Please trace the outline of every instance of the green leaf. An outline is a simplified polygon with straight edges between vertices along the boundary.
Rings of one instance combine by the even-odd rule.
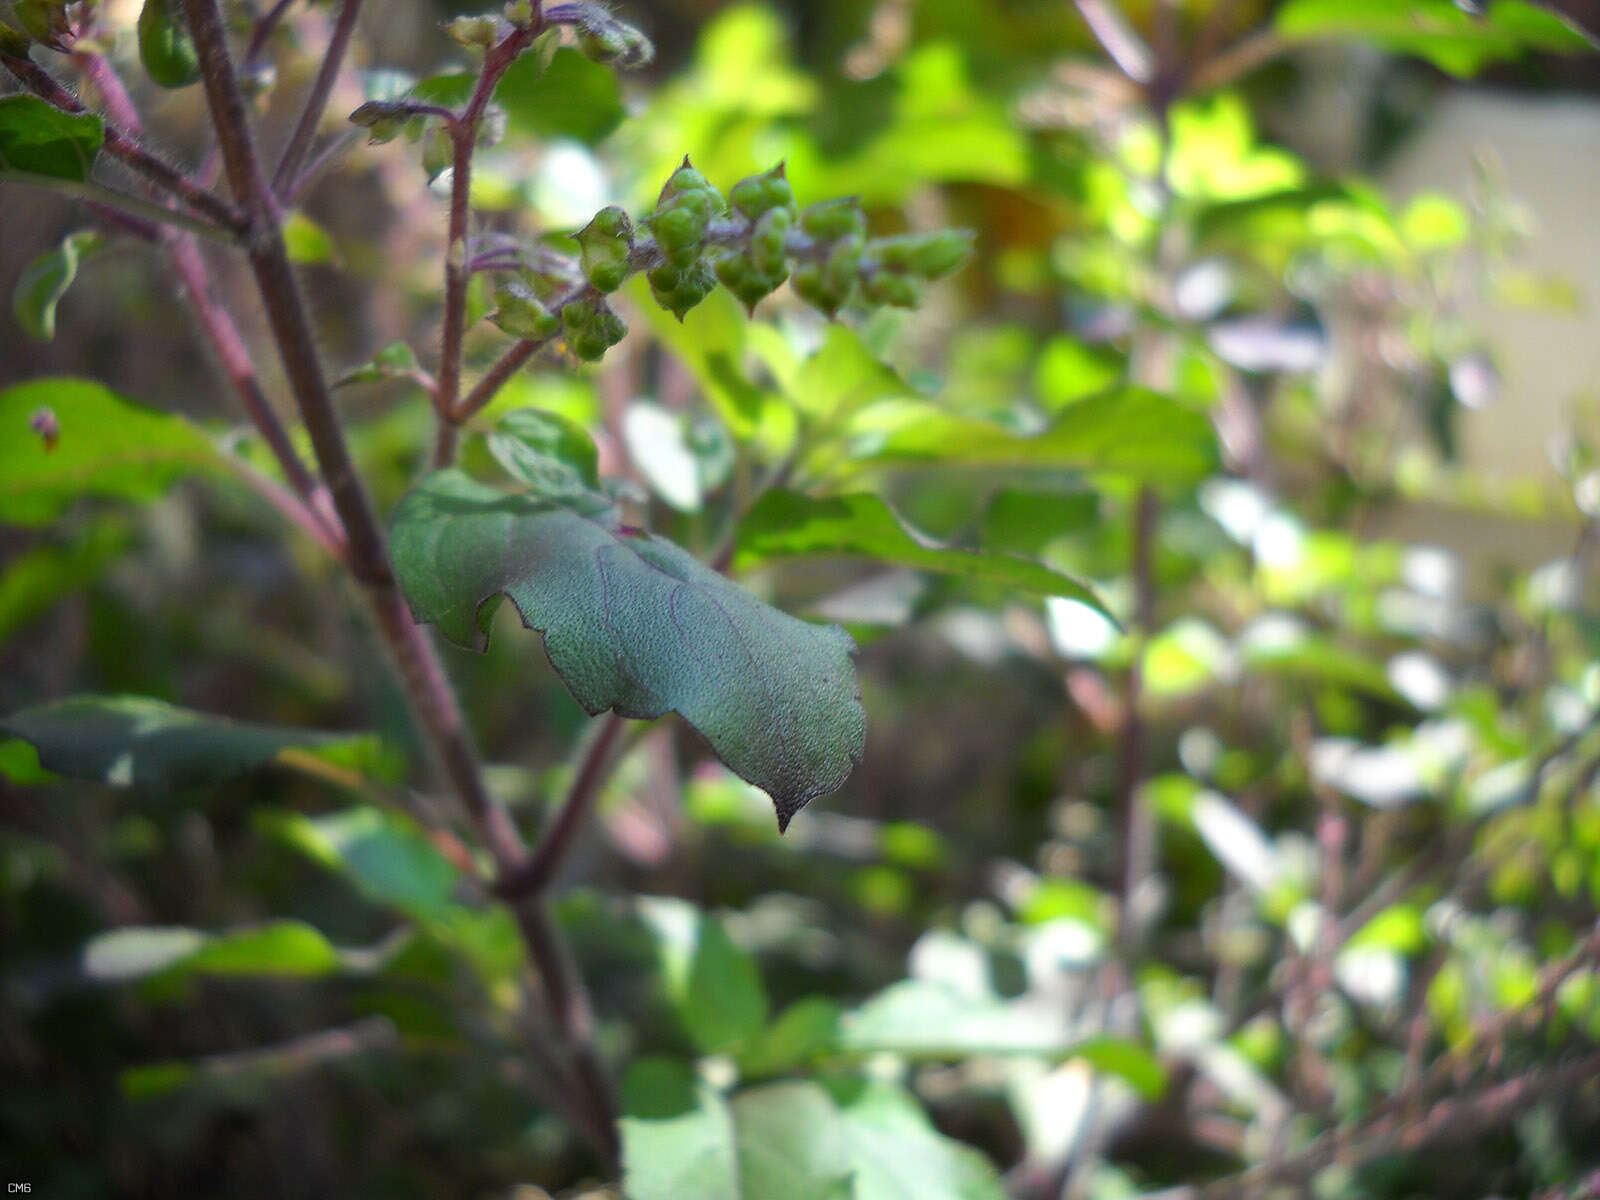
[[[612,707],[624,717],[654,718],[674,709],[703,734],[723,763],[773,796],[781,829],[806,802],[843,784],[863,750],[864,724],[851,662],[852,641],[838,628],[813,626],[765,605],[669,542],[623,525],[597,496],[584,512],[488,488],[455,469],[431,474],[403,500],[396,514],[392,544],[396,569],[414,614],[462,645],[483,646],[486,602],[503,593],[511,598],[527,627],[542,631],[550,660],[580,704],[593,715]]]
[[[215,936],[185,927],[123,927],[98,935],[85,944],[81,959],[86,976],[100,982],[124,982],[166,973],[247,976],[312,977],[334,973],[341,968],[341,955],[319,931],[299,921],[280,921]]]
[[[488,437],[488,447],[497,462],[514,478],[526,484],[538,494],[551,497],[575,497],[599,488],[598,453],[593,440],[581,425],[559,414],[535,409],[521,409],[508,414]]]
[[[620,84],[613,70],[590,61],[572,47],[557,48],[547,67],[541,68],[540,55],[524,54],[505,73],[495,91],[494,100],[506,109],[511,133],[538,139],[569,138],[593,145],[601,141],[619,125],[624,115]]]
[[[1031,556],[1039,554],[1054,539],[1095,526],[1099,516],[1099,496],[1089,490],[1049,493],[1026,492],[1007,489],[999,492],[992,499],[982,521],[980,543],[986,550]]]
[[[377,382],[389,379],[402,379],[415,380],[422,367],[411,347],[402,340],[391,343],[378,352],[373,358],[350,371],[338,379],[334,386],[341,387],[349,384]]]
[[[462,873],[422,828],[402,815],[368,806],[360,806],[312,819],[300,814],[266,814],[258,819],[264,830],[347,880],[358,893],[371,902],[399,911],[417,923],[430,936],[467,959],[491,985],[513,978],[523,965],[523,948],[513,919],[506,907],[472,908],[454,900]]]
[[[738,303],[726,289],[718,288],[680,321],[653,301],[645,277],[637,275],[627,286],[639,311],[657,338],[680,360],[704,390],[705,396],[734,437],[742,441],[756,440],[781,455],[793,439],[795,424],[793,409],[783,399],[749,380],[743,367],[750,323]]]
[[[81,494],[145,501],[161,495],[176,479],[192,471],[221,471],[224,460],[208,438],[182,418],[146,409],[90,381],[58,377],[33,380],[0,391],[0,523],[35,525],[49,523]],[[53,446],[32,430],[32,423],[41,410],[52,412],[60,430]]]
[[[175,789],[226,780],[273,762],[312,767],[306,759],[346,758],[352,750],[374,756],[377,742],[369,735],[316,732],[240,722],[198,713],[146,697],[81,695],[26,709],[0,719],[0,732],[32,744],[43,767],[62,776],[124,787]]]
[[[836,1048],[842,1008],[830,998],[818,996],[798,1000],[784,1010],[740,1052],[738,1060],[741,1072],[747,1079],[784,1074],[801,1068]]]
[[[419,920],[442,918],[449,912],[461,873],[414,822],[397,814],[367,806],[361,806],[314,818],[295,813],[275,814],[261,819],[268,832],[347,879],[360,894],[372,902],[397,909]]]
[[[291,262],[303,265],[329,264],[337,261],[337,252],[331,236],[323,227],[299,210],[293,210],[285,217],[282,230],[286,249]]]
[[[1594,40],[1574,23],[1546,6],[1515,0],[1493,0],[1483,15],[1468,12],[1452,0],[1409,0],[1403,5],[1381,0],[1291,0],[1276,14],[1276,32],[1290,42],[1323,38],[1359,38],[1393,52],[1423,56],[1444,71],[1461,76],[1472,76],[1489,63],[1521,56],[1526,52],[1577,53],[1594,49]]]
[[[710,1054],[737,1050],[762,1030],[767,1020],[768,999],[754,960],[733,942],[720,922],[683,901],[660,896],[640,900],[639,912],[656,938],[658,959],[668,998],[690,1038],[702,1053]]]
[[[844,325],[830,325],[820,349],[802,362],[789,379],[779,379],[785,393],[802,413],[820,423],[838,420],[870,404],[884,399],[907,396],[913,391],[893,370],[873,355],[856,332]]]
[[[310,977],[333,973],[341,967],[341,957],[337,949],[316,929],[302,922],[285,920],[250,929],[238,930],[209,941],[181,965],[184,971],[214,975],[264,975]]]
[[[911,1094],[899,1086],[885,1082],[846,1079],[830,1081],[829,1089],[839,1106],[848,1162],[854,1172],[856,1200],[1003,1200],[1006,1194],[991,1163],[978,1151],[935,1130]]]
[[[35,259],[20,274],[13,292],[13,310],[20,324],[29,335],[39,341],[51,341],[55,334],[57,305],[75,279],[80,262],[104,245],[104,237],[96,230],[83,230],[67,235],[55,249]]]
[[[1153,391],[1129,387],[1069,404],[1049,427],[1026,435],[989,422],[949,414],[929,403],[913,402],[878,405],[860,415],[858,457],[875,462],[931,462],[954,466],[1005,468],[1046,467],[1112,471],[1155,482],[1183,483],[1199,479],[1214,469],[1220,459],[1216,437],[1206,416]]]
[[[931,981],[907,980],[887,988],[841,1019],[838,1045],[841,1050],[858,1056],[887,1051],[909,1058],[942,1061],[985,1055],[1029,1055],[1058,1061],[1081,1058],[1102,1071],[1118,1076],[1148,1098],[1158,1097],[1166,1088],[1166,1072],[1158,1060],[1138,1043],[1107,1036],[1069,1037],[1060,1022],[1034,1004],[1010,1002],[967,995]]]
[[[827,1088],[811,1081],[788,1081],[747,1090],[728,1100],[694,1077],[687,1064],[645,1059],[631,1070],[623,1086],[624,1193],[632,1200],[1001,1200],[1005,1196],[993,1167],[979,1152],[935,1131],[910,1094],[894,1085],[843,1078]]]
[[[61,599],[90,585],[128,547],[130,533],[121,521],[102,521],[94,525],[70,546],[39,545],[15,555],[0,571],[0,643],[54,607]]]
[[[0,168],[82,182],[88,180],[94,159],[102,144],[104,127],[101,118],[90,113],[68,114],[29,94],[0,97]]]
[[[884,501],[869,493],[817,499],[780,488],[765,493],[741,523],[735,566],[747,567],[768,559],[792,555],[829,554],[861,556],[896,565],[948,574],[1041,594],[1068,596],[1105,612],[1099,600],[1086,585],[1035,562],[998,553],[948,548],[905,527]]]

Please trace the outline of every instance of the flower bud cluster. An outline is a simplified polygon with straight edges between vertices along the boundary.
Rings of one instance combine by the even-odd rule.
[[[856,199],[829,201],[799,210],[782,165],[736,183],[726,199],[686,158],[662,187],[655,209],[635,224],[620,207],[604,208],[577,234],[579,278],[524,271],[524,278],[499,285],[494,322],[515,337],[545,340],[561,332],[577,357],[593,361],[623,337],[627,327],[606,300],[634,273],[644,271],[655,301],[681,319],[720,283],[750,310],[787,280],[798,297],[832,317],[849,304],[915,306],[926,283],[955,271],[971,253],[972,237],[956,230],[869,239],[865,214]]]

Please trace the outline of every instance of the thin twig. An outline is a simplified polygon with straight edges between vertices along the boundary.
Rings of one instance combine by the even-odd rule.
[[[438,376],[437,411],[441,422],[448,423],[456,408],[460,385],[467,285],[470,278],[466,243],[469,214],[472,160],[476,146],[479,124],[502,75],[538,34],[538,22],[531,27],[515,29],[501,42],[487,51],[481,74],[466,107],[448,126],[452,147],[452,177],[446,248],[445,305]]]
[[[546,887],[566,857],[575,836],[587,817],[609,771],[613,750],[627,721],[614,711],[601,719],[598,731],[589,741],[570,789],[560,809],[533,851],[516,871],[497,880],[492,890],[503,898],[537,895]]]
[[[1499,1127],[1525,1110],[1574,1088],[1593,1083],[1600,1071],[1600,1053],[1592,1053],[1563,1065],[1533,1069],[1513,1079],[1441,1100],[1418,1118],[1401,1112],[1325,1134],[1300,1154],[1256,1167],[1214,1182],[1191,1194],[1202,1200],[1234,1200],[1241,1196],[1258,1194],[1272,1183],[1307,1181],[1336,1161],[1354,1167],[1384,1155],[1414,1152],[1441,1142],[1465,1140]]]
[[[1151,49],[1131,26],[1112,0],[1074,0],[1076,7],[1095,38],[1124,75],[1132,81],[1142,85],[1150,83],[1155,74],[1155,59]]]
[[[241,62],[241,71],[250,72],[257,66],[270,38],[294,0],[277,0],[273,7],[261,18],[256,22],[250,41]]]
[[[344,561],[344,546],[342,540],[330,531],[323,517],[291,491],[261,472],[236,454],[224,454],[224,460],[231,471],[248,487],[259,495],[284,517],[314,539],[336,561]]]
[[[1135,961],[1144,933],[1144,914],[1140,912],[1141,893],[1153,865],[1154,823],[1142,790],[1143,758],[1143,725],[1141,707],[1143,648],[1129,668],[1119,744],[1119,809],[1121,853],[1120,890],[1121,907],[1118,928],[1118,945],[1126,963]],[[1134,516],[1132,577],[1135,595],[1134,626],[1139,635],[1147,639],[1154,626],[1155,588],[1153,574],[1154,538],[1160,504],[1152,487],[1144,486],[1139,493]]]
[[[1189,81],[1189,92],[1196,94],[1228,86],[1247,74],[1289,49],[1290,45],[1269,28],[1263,28],[1247,36],[1203,63],[1195,71]]]
[[[281,199],[293,190],[302,165],[326,109],[327,103],[342,66],[361,7],[361,0],[344,0],[327,49],[303,109],[277,167],[273,180],[273,190]]]
[[[239,243],[236,235],[212,222],[179,209],[170,208],[107,187],[90,180],[79,180],[0,168],[0,182],[51,192],[120,211],[145,222],[177,228],[223,245],[235,246]]]

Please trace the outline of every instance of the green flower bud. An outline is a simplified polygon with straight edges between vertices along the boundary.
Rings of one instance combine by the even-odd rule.
[[[916,308],[921,299],[921,285],[918,280],[888,271],[879,271],[868,276],[862,282],[862,297],[869,303],[875,305],[885,305],[904,308]]]
[[[502,18],[492,15],[460,16],[444,23],[443,27],[448,35],[461,46],[470,49],[486,50],[499,42],[510,30],[508,23]]]
[[[711,268],[702,260],[697,259],[685,269],[674,269],[670,277],[662,268],[649,273],[653,294],[658,304],[672,313],[681,321],[688,312],[702,301],[716,287],[716,277]],[[664,282],[676,278],[676,283],[666,287],[658,286],[658,282]]]
[[[708,216],[683,203],[660,210],[650,219],[651,228],[664,255],[672,263],[686,270],[699,258],[708,224]]]
[[[603,300],[591,301],[585,299],[571,302],[563,308],[561,315],[568,345],[576,356],[585,361],[596,361],[625,336],[627,331],[625,323]]]
[[[909,272],[931,281],[949,274],[966,264],[972,253],[975,235],[968,230],[943,230],[921,236],[912,251]]]
[[[751,259],[764,275],[781,277],[787,273],[787,236],[794,223],[793,212],[787,208],[773,208],[762,215],[757,221],[750,240]]]
[[[749,256],[730,251],[717,260],[714,270],[719,281],[752,312],[758,303],[779,286],[787,276],[786,270],[774,277],[762,271]]]
[[[804,301],[823,312],[831,318],[835,315],[847,297],[838,294],[827,286],[822,267],[814,263],[806,263],[796,267],[791,278],[791,287]]]
[[[794,202],[793,192],[786,177],[784,164],[781,163],[769,172],[741,180],[730,192],[730,199],[736,209],[752,220],[756,220],[768,211],[781,208],[793,210]]]
[[[670,292],[678,287],[682,278],[682,273],[679,268],[669,262],[652,269],[647,274],[647,278],[653,291],[657,293]]]
[[[683,162],[669,178],[659,194],[657,208],[666,208],[673,202],[687,196],[702,196],[717,208],[722,208],[722,198],[706,177],[693,167],[687,155]]]
[[[819,203],[805,210],[800,216],[801,227],[808,234],[816,238],[829,241],[853,235],[864,235],[866,231],[866,218],[856,198],[846,198]]]
[[[163,88],[180,88],[195,83],[200,77],[198,56],[192,38],[176,4],[169,0],[144,0],[137,24],[137,39],[140,58],[150,78]]]
[[[601,210],[585,228],[574,235],[581,247],[581,267],[585,276],[598,291],[610,293],[620,287],[628,276],[629,258],[633,248],[632,224],[625,211],[614,206]]]
[[[859,235],[842,238],[830,252],[823,269],[823,282],[828,291],[846,298],[855,285],[862,259],[864,242]]]
[[[517,338],[541,340],[554,336],[562,327],[562,316],[550,311],[525,284],[517,280],[508,280],[498,286],[495,293],[497,309],[489,318],[497,327]]]
[[[520,29],[528,28],[533,20],[533,6],[530,0],[513,0],[504,6],[503,12],[506,20],[514,26]]]
[[[650,62],[654,55],[654,46],[641,31],[606,14],[603,20],[597,20],[581,29],[578,38],[578,46],[581,53],[594,62],[626,68],[636,67]]]

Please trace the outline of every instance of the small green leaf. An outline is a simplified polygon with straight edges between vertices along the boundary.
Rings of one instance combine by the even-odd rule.
[[[0,719],[0,733],[24,740],[34,747],[43,767],[67,778],[90,780],[114,786],[175,789],[231,778],[270,763],[292,761],[295,754],[344,757],[356,746],[374,755],[377,746],[372,736],[306,731],[233,721],[180,708],[147,697],[81,695],[23,710]]]
[[[475,908],[454,901],[462,871],[416,823],[399,814],[367,806],[360,806],[314,818],[298,814],[263,814],[258,820],[263,830],[345,879],[358,893],[371,902],[398,911],[417,923],[434,940],[463,956],[493,986],[513,978],[523,965],[523,946],[509,911],[503,907]]]
[[[542,71],[538,56],[530,53],[519,58],[505,73],[495,91],[495,101],[506,109],[512,134],[538,139],[569,138],[592,145],[601,141],[619,125],[624,115],[620,85],[614,71],[588,60],[575,49],[564,47],[557,49]]]
[[[1035,562],[1003,554],[948,548],[907,528],[882,499],[866,493],[822,499],[774,488],[760,499],[741,524],[735,566],[750,566],[767,559],[792,555],[836,554],[866,557],[895,565],[949,574],[1041,594],[1067,596],[1106,612],[1099,600],[1086,585]]]
[[[359,893],[372,902],[397,909],[419,920],[442,918],[451,907],[460,872],[413,821],[366,805],[314,818],[295,813],[277,814],[263,819],[267,830],[304,854],[345,877]]]
[[[598,453],[593,441],[582,426],[558,414],[534,409],[520,409],[507,415],[487,438],[488,447],[498,463],[514,478],[526,484],[539,495],[551,497],[577,497],[599,488]]]
[[[1515,58],[1529,52],[1580,53],[1594,48],[1594,40],[1553,8],[1517,0],[1491,0],[1485,13],[1472,13],[1453,0],[1410,0],[1402,5],[1383,0],[1292,0],[1278,11],[1275,20],[1277,34],[1290,42],[1332,37],[1359,39],[1396,53],[1417,54],[1452,74],[1470,77],[1492,62]]]
[[[357,383],[369,383],[392,379],[416,380],[421,369],[420,363],[411,347],[405,342],[397,341],[390,344],[376,354],[373,358],[348,372],[335,382],[335,388]]]
[[[324,228],[299,210],[289,212],[284,221],[282,231],[288,256],[291,262],[303,265],[329,264],[337,261],[337,252],[332,238]]]
[[[152,80],[163,88],[181,88],[200,80],[200,69],[197,51],[177,0],[145,0],[136,25],[140,58]]]
[[[185,927],[124,927],[92,937],[81,954],[85,974],[98,982],[124,982],[165,973],[249,976],[312,977],[334,973],[341,968],[341,955],[319,931],[299,921],[280,921],[214,936]]]
[[[503,593],[514,602],[526,626],[543,632],[550,661],[584,709],[649,719],[675,709],[700,731],[728,767],[773,795],[782,828],[806,801],[841,786],[861,754],[865,726],[851,663],[852,642],[840,629],[809,625],[764,604],[669,542],[620,524],[601,498],[592,497],[584,513],[528,495],[506,495],[452,469],[431,474],[403,500],[396,514],[392,544],[396,568],[414,615],[463,645],[483,646],[485,603]]]
[[[803,1067],[836,1048],[841,1007],[830,998],[817,996],[799,1000],[784,1010],[739,1053],[739,1066],[744,1076],[755,1078],[785,1074]]]
[[[334,973],[341,968],[341,957],[337,949],[316,929],[300,921],[280,921],[250,929],[237,930],[211,940],[182,964],[183,971],[213,975],[312,977]]]
[[[93,161],[102,144],[104,129],[102,118],[89,113],[69,114],[32,95],[0,96],[0,168],[82,182],[88,180]]]
[[[913,1098],[898,1086],[849,1078],[833,1080],[827,1088],[810,1081],[787,1081],[747,1090],[728,1100],[697,1079],[687,1064],[645,1059],[631,1070],[623,1085],[624,1193],[632,1200],[933,1200],[1002,1200],[1004,1193],[995,1170],[981,1153],[936,1131]]]
[[[684,901],[651,896],[640,901],[639,912],[656,937],[661,974],[669,999],[684,1028],[700,1052],[708,1054],[736,1051],[764,1028],[769,1008],[766,993],[754,960],[734,943],[720,922]]]
[[[26,332],[38,341],[51,341],[55,334],[57,305],[75,279],[80,263],[104,244],[104,239],[98,231],[84,230],[67,235],[55,249],[37,258],[22,271],[13,292],[13,311]]]
[[[42,544],[16,554],[0,571],[0,643],[54,607],[65,596],[80,591],[99,578],[108,566],[127,548],[131,534],[122,522],[108,520],[94,524],[78,540],[67,546]]]
[[[224,460],[209,439],[183,418],[144,408],[91,381],[57,377],[32,380],[0,391],[0,523],[35,525],[49,523],[80,495],[87,494],[145,501],[161,495],[174,480],[191,471],[221,471]],[[32,431],[31,424],[42,409],[53,413],[60,432],[52,444]]]
[[[1220,460],[1217,439],[1206,416],[1158,393],[1130,387],[1078,401],[1065,407],[1052,424],[1038,433],[1019,433],[989,422],[953,415],[928,403],[913,402],[879,405],[860,414],[859,457],[872,462],[935,462],[952,466],[1015,467],[1047,467],[1111,471],[1154,482],[1189,483],[1210,473]]]

